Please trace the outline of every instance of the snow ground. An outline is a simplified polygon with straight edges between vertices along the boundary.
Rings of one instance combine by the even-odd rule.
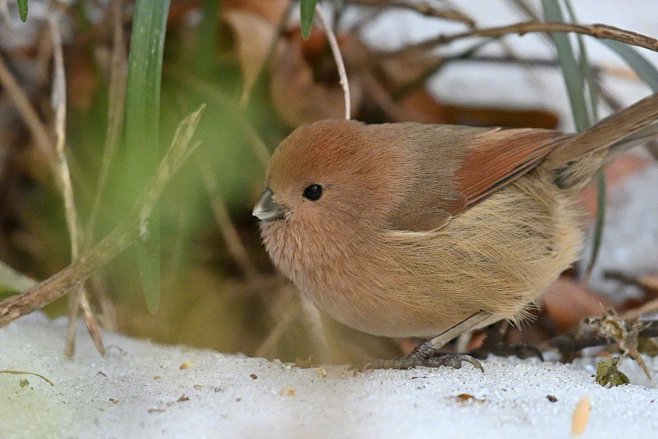
[[[591,400],[591,412],[583,438],[646,437],[649,431],[658,431],[658,389],[636,385],[607,389],[593,383],[591,361],[568,365],[535,360],[493,359],[483,362],[485,374],[467,364],[459,371],[447,368],[400,371],[371,371],[355,374],[342,367],[301,369],[279,363],[180,347],[166,347],[112,333],[103,334],[109,351],[102,359],[86,336],[80,336],[76,358],[70,361],[63,354],[66,325],[64,318],[52,321],[37,312],[0,330],[0,370],[18,370],[39,373],[53,382],[53,386],[36,376],[0,374],[0,428],[3,438],[317,438],[479,437],[496,438],[569,438],[575,405],[585,396]],[[638,368],[623,365],[633,381],[640,379]],[[647,359],[654,372],[658,371],[658,361]],[[192,363],[188,369],[179,369],[184,362]]]
[[[448,369],[397,371],[371,371],[355,375],[342,368],[300,369],[273,362],[180,347],[164,347],[112,333],[103,334],[109,353],[101,359],[81,327],[75,360],[64,358],[65,320],[51,321],[36,313],[0,329],[0,370],[19,370],[38,373],[53,381],[54,387],[36,376],[0,373],[0,438],[258,438],[337,437],[380,438],[415,437],[557,438],[570,436],[573,410],[581,399],[588,396],[593,407],[584,434],[585,438],[650,437],[658,428],[656,383],[648,382],[634,364],[624,362],[622,369],[635,384],[606,390],[593,382],[593,360],[583,360],[571,365],[495,358],[484,362],[485,374],[467,365],[459,370]],[[454,102],[473,102],[525,106],[545,105],[559,112],[566,121],[571,119],[560,73],[545,70],[535,73],[503,66],[484,69],[455,65],[431,82],[434,94]],[[658,266],[656,208],[658,191],[651,190],[658,178],[655,165],[645,175],[632,176],[625,192],[612,194],[600,265],[638,267],[637,260],[648,270]],[[626,0],[622,9],[614,0],[579,0],[573,4],[582,23],[603,22],[655,36],[658,5],[655,1]],[[400,43],[401,33],[414,40],[436,32],[435,23],[406,15],[371,31],[379,43],[384,34]],[[508,23],[518,18],[498,1],[472,0],[467,4],[483,24]],[[628,104],[647,94],[649,89],[634,81],[608,78],[613,89]],[[530,35],[509,41],[519,54],[551,56],[541,40]],[[590,39],[590,54],[595,61],[620,65],[618,58]],[[646,359],[655,374],[658,369],[658,360]],[[475,399],[460,402],[459,394],[472,395]],[[186,360],[192,363],[189,369],[179,369]],[[658,56],[643,51],[656,64]],[[567,121],[562,129],[573,129]],[[558,400],[550,403],[549,394]]]

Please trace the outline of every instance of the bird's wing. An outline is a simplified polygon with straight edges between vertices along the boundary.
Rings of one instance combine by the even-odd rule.
[[[392,212],[389,223],[394,230],[427,231],[442,227],[448,220],[497,190],[513,181],[531,170],[567,136],[558,132],[535,129],[490,129],[429,125],[427,130],[419,130],[416,124],[413,138],[407,141],[415,176],[402,203]],[[399,124],[402,132],[405,124]]]

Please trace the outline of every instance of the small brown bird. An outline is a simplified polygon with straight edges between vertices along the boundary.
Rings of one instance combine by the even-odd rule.
[[[658,95],[654,95],[606,119],[583,133],[569,135],[549,130],[484,128],[408,123],[369,125],[347,120],[324,120],[296,130],[273,152],[266,179],[267,186],[252,213],[259,218],[263,242],[276,267],[292,280],[306,298],[338,321],[363,332],[388,337],[436,337],[399,364],[402,368],[423,364],[454,364],[454,360],[436,361],[435,352],[458,334],[504,319],[519,322],[537,302],[543,290],[577,259],[583,241],[574,196],[618,150],[658,135]]]

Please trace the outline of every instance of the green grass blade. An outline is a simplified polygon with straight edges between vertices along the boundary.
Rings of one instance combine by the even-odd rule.
[[[306,41],[310,36],[313,24],[315,12],[316,5],[319,0],[301,0],[300,5],[300,23],[302,35]]]
[[[196,72],[204,78],[209,78],[213,77],[215,66],[215,55],[217,52],[218,41],[217,30],[219,15],[220,0],[202,0],[202,7],[203,16],[197,32],[197,50],[195,56]]]
[[[587,94],[589,98],[589,108],[590,122],[593,123],[597,121],[599,117],[598,112],[598,101],[599,95],[597,79],[591,66],[589,60],[588,52],[586,46],[583,35],[576,35],[580,57],[580,66],[582,75],[587,85]],[[576,24],[577,20],[574,10],[571,5],[570,1],[566,0],[564,3],[571,22]]]
[[[616,41],[601,39],[600,42],[619,55],[635,72],[654,92],[658,92],[658,70],[634,48],[622,43]]]
[[[597,208],[592,239],[592,249],[589,261],[585,270],[585,279],[588,279],[590,274],[598,259],[605,225],[607,183],[604,171],[600,170],[596,176],[597,190]],[[599,119],[598,106],[598,100],[599,96],[597,80],[590,65],[587,51],[583,36],[578,34],[577,39],[579,45],[581,70],[587,84],[588,92],[590,100],[590,109],[591,121],[595,122]],[[572,23],[577,22],[577,18],[569,0],[565,0],[564,3]]]
[[[584,90],[584,79],[578,63],[575,57],[567,34],[563,33],[552,33],[551,35],[557,50],[559,63],[562,69],[565,83],[569,97],[575,124],[578,131],[583,131],[591,126],[591,119],[587,109]],[[559,4],[557,0],[542,0],[545,20],[549,22],[563,22],[565,21]]]
[[[573,116],[578,132],[583,131],[590,127],[598,114],[597,107],[598,94],[596,80],[587,59],[587,52],[583,40],[579,39],[581,60],[579,68],[567,35],[563,34],[552,34],[556,47],[570,101]],[[597,260],[603,236],[605,217],[606,182],[604,173],[600,171],[597,176],[597,215],[594,226],[592,252],[590,259],[585,272],[585,278],[587,278]],[[542,0],[545,20],[555,22],[565,22],[558,0]],[[589,114],[585,94],[585,83],[589,86],[591,112]],[[573,22],[576,18],[568,0],[564,0]]]
[[[17,5],[19,13],[19,16],[22,22],[25,23],[27,19],[28,13],[28,0],[17,0]]]
[[[155,171],[160,160],[159,141],[160,96],[163,55],[169,0],[137,0],[134,15],[129,57],[129,66],[126,101],[126,165],[127,177],[132,188],[138,192],[142,190]],[[137,254],[141,277],[142,286],[149,311],[154,314],[159,307],[160,297],[160,224],[159,217],[155,211],[147,223],[143,224],[142,244],[137,246]]]

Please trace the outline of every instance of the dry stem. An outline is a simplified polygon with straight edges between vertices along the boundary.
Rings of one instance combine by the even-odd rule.
[[[38,148],[48,160],[48,162],[55,175],[54,166],[56,159],[47,130],[30,102],[28,97],[8,68],[2,56],[0,54],[0,83],[14,103],[17,109],[19,114],[27,126]]]
[[[337,66],[340,79],[340,83],[343,89],[345,104],[345,119],[351,119],[351,99],[348,79],[342,55],[334,32],[330,25],[328,20],[318,3],[316,6],[316,14],[324,29],[328,39],[332,53],[334,57]]]
[[[419,43],[406,46],[403,51],[423,49],[424,50],[431,49],[440,45],[446,45],[458,40],[476,37],[484,37],[499,38],[511,34],[523,35],[528,33],[547,32],[571,32],[599,38],[609,39],[655,51],[658,51],[658,40],[654,38],[615,27],[602,24],[587,25],[566,23],[548,23],[533,21],[527,21],[499,27],[481,28],[453,34],[439,36]],[[390,52],[389,55],[397,55],[400,51]]]
[[[199,166],[201,170],[202,178],[210,199],[212,209],[219,229],[227,245],[227,250],[240,267],[243,273],[247,278],[252,279],[260,275],[258,271],[250,259],[247,251],[240,238],[236,228],[232,222],[225,204],[219,192],[216,181],[209,166],[204,162],[199,160]]]
[[[616,342],[615,340],[602,334],[596,329],[590,326],[585,327],[577,333],[566,335],[559,335],[545,343],[549,346],[557,349],[563,354],[572,353],[588,347],[602,346]],[[658,321],[651,321],[646,323],[639,332],[638,336],[642,338],[658,337]],[[625,323],[629,325],[634,322],[630,320]]]
[[[382,9],[388,8],[399,9],[405,9],[413,11],[424,16],[438,18],[447,20],[460,22],[470,27],[475,27],[475,21],[459,11],[452,9],[439,9],[434,7],[426,1],[415,3],[401,1],[389,0],[348,0],[347,3],[361,6],[374,7]]]
[[[183,120],[180,124],[172,143],[161,163],[155,178],[127,216],[119,225],[87,253],[82,255],[67,267],[34,287],[19,295],[10,297],[0,303],[0,327],[4,326],[19,317],[42,307],[65,294],[82,283],[94,272],[105,265],[139,238],[139,226],[151,213],[164,188],[171,178],[197,148],[199,143],[189,144],[204,107],[204,105]]]

